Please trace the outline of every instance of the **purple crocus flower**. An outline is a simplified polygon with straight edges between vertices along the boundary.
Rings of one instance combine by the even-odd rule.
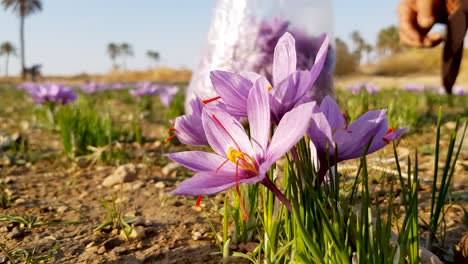
[[[270,108],[267,90],[258,80],[249,94],[247,102],[247,112],[250,130],[250,139],[238,120],[221,109],[212,107],[205,107],[202,112],[202,122],[209,144],[216,153],[209,153],[198,151],[191,151],[167,154],[167,157],[183,166],[196,172],[194,176],[182,182],[172,193],[180,195],[208,195],[220,192],[236,186],[237,190],[240,183],[254,184],[260,182],[268,188],[290,209],[290,204],[272,182],[265,176],[271,165],[293,147],[299,139],[303,137],[310,121],[313,107],[315,103],[305,103],[285,114],[270,141],[269,139],[270,129]],[[246,215],[243,208],[244,220]]]
[[[103,83],[96,82],[90,81],[92,82],[87,82],[79,88],[84,92],[90,94],[105,90],[108,88],[108,85],[107,85]]]
[[[191,114],[187,115],[183,115],[178,117],[172,121],[174,127],[169,130],[175,133],[165,140],[166,142],[170,140],[176,136],[183,144],[195,146],[200,145],[208,145],[208,141],[203,128],[202,120],[201,116],[203,107],[204,107],[200,99],[195,97],[190,103],[192,110]]]
[[[379,88],[375,85],[371,83],[365,82],[360,82],[362,83],[352,84],[347,87],[347,88],[351,93],[355,95],[360,93],[361,91],[365,91],[370,94],[374,94],[378,92]]]
[[[163,105],[167,107],[169,107],[170,104],[174,96],[175,95],[176,95],[179,90],[179,87],[175,85],[164,85],[160,87],[159,92],[160,100]]]
[[[453,94],[458,96],[462,96],[466,95],[466,91],[464,87],[462,86],[454,86],[453,89]]]
[[[415,84],[409,83],[410,84],[406,84],[402,87],[407,91],[412,92],[423,92],[425,88],[424,85],[419,84]]]
[[[20,84],[17,87],[18,90],[22,90],[29,91],[35,89],[38,84],[34,82],[24,82]]]
[[[314,64],[310,70],[297,70],[297,59],[295,47],[295,41],[291,34],[285,33],[280,39],[277,44],[274,51],[274,58],[272,72],[272,77],[273,85],[264,77],[258,74],[250,72],[240,74],[221,71],[212,71],[210,75],[214,88],[219,96],[203,102],[208,103],[214,100],[222,99],[222,104],[229,113],[238,117],[245,117],[247,114],[246,103],[248,95],[253,83],[257,80],[265,89],[270,91],[270,100],[273,122],[278,123],[282,116],[296,106],[311,100],[306,95],[308,91],[319,75],[323,67],[328,49],[329,43],[329,36],[326,37],[318,53]]]
[[[311,125],[308,130],[308,134],[311,140],[311,148],[315,149],[316,155],[315,159],[318,163],[320,180],[321,181],[325,175],[328,169],[327,162],[327,152],[329,155],[329,161],[331,165],[335,165],[335,161],[338,162],[345,160],[357,158],[363,155],[366,147],[370,143],[369,147],[366,154],[372,153],[384,147],[391,141],[401,136],[408,128],[404,128],[396,130],[388,127],[388,122],[386,116],[386,110],[378,110],[370,111],[364,114],[348,126],[342,112],[336,102],[330,97],[326,97],[322,102],[320,106],[314,108],[313,112]]]
[[[133,89],[129,90],[129,93],[134,96],[134,97],[139,98],[143,96],[150,96],[155,95],[159,93],[159,88],[157,85],[153,84],[150,82],[141,82],[137,84],[136,89]]]
[[[75,101],[77,97],[74,91],[69,87],[61,84],[55,83],[46,83],[37,85],[32,89],[28,91],[33,100],[36,104],[40,104],[48,102],[56,103],[60,103],[64,105],[69,103]]]

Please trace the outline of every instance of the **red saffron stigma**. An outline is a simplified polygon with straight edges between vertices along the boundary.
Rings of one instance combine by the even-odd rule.
[[[384,137],[388,135],[389,135],[389,134],[394,132],[395,128],[394,127],[390,127],[385,134],[383,138],[383,141],[387,144],[391,143],[390,142],[389,140]]]
[[[175,128],[171,127],[172,128],[168,128],[169,133],[170,132],[174,132],[175,130]]]
[[[215,172],[218,172],[229,160],[230,159],[226,159],[220,166],[219,165]]]
[[[164,142],[166,143],[170,141],[176,137],[176,134],[174,134],[170,136],[165,139]]]
[[[220,96],[216,96],[216,97],[205,100],[202,100],[202,103],[206,105],[207,104],[220,99],[222,98]]]
[[[227,134],[229,136],[236,146],[239,152],[241,150],[238,144],[237,143],[227,130],[223,125],[216,117],[213,113],[212,117],[222,128]]]
[[[246,221],[248,220],[248,216],[246,212],[245,206],[243,200],[240,190],[238,178],[238,160],[236,163],[236,191],[239,197],[239,201],[241,209],[243,220]]]
[[[199,195],[197,199],[195,204],[197,208],[198,207],[199,207],[201,203],[203,196],[201,195]]]

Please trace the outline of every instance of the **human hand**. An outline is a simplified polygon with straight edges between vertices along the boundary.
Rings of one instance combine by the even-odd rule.
[[[436,22],[442,22],[447,20],[447,15],[445,7],[445,0],[402,0],[398,6],[397,11],[399,18],[399,28],[400,42],[407,45],[415,47],[435,47],[443,41],[442,35],[438,32],[428,33]]]

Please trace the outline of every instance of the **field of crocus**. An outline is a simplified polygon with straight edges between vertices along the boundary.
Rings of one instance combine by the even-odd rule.
[[[275,51],[272,74],[268,79],[260,75],[213,71],[210,75],[217,97],[191,100],[191,113],[184,113],[184,91],[187,84],[139,83],[86,83],[77,87],[61,83],[26,83],[0,85],[0,238],[0,263],[435,263],[465,263],[468,256],[468,220],[467,205],[468,147],[462,141],[467,127],[468,97],[458,87],[454,95],[443,94],[438,88],[410,83],[404,87],[378,87],[370,83],[360,83],[347,87],[337,87],[334,95],[314,100],[309,90],[322,69],[326,53],[319,53],[311,70],[296,70],[293,38],[285,34],[280,41],[284,47]]]

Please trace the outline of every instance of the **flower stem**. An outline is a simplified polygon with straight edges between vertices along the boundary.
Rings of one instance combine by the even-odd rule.
[[[260,182],[271,191],[285,206],[291,213],[292,211],[292,207],[290,202],[289,201],[276,186],[268,177],[266,177]]]

